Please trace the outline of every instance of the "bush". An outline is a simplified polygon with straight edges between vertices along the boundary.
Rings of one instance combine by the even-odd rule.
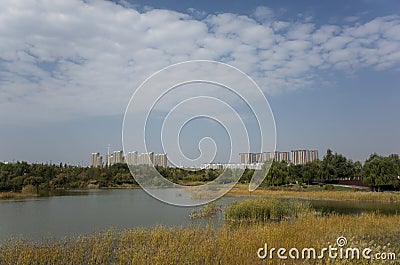
[[[328,184],[326,185],[325,185],[324,189],[327,190],[334,190],[335,188],[332,184]]]
[[[37,188],[35,186],[28,184],[29,185],[25,185],[22,189],[22,193],[36,194],[37,192]]]

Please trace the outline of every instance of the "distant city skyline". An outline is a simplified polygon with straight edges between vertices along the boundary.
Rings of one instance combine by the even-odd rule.
[[[264,162],[273,160],[277,162],[283,162],[292,163],[296,165],[301,165],[318,160],[319,159],[318,150],[314,150],[298,149],[299,150],[283,151],[277,151],[273,152],[269,151],[260,153],[239,153],[240,159],[240,163],[245,164],[260,163],[264,163]]]
[[[172,64],[189,60],[213,60],[227,63],[241,70],[255,80],[270,104],[276,125],[276,150],[295,150],[300,147],[309,150],[318,150],[321,159],[328,148],[353,160],[363,162],[373,153],[384,155],[400,152],[399,90],[400,78],[400,2],[395,0],[371,1],[364,0],[324,2],[315,0],[297,1],[284,0],[214,1],[172,1],[150,0],[145,3],[132,0],[63,1],[3,0],[0,17],[6,26],[0,28],[0,161],[23,161],[43,163],[89,165],[88,154],[94,151],[106,153],[109,143],[113,150],[123,150],[121,135],[124,112],[133,93],[144,80],[157,71]],[[212,138],[217,147],[215,161],[222,162],[230,155],[229,135],[222,126],[201,120],[193,120],[182,130],[180,146],[175,149],[193,160],[204,151],[213,152],[214,144],[206,141],[203,146],[199,146],[202,139]],[[158,153],[171,153],[163,150],[156,128],[150,128],[148,149]],[[253,133],[258,127],[251,121],[248,109],[237,109],[256,144],[261,140]],[[228,101],[231,96],[215,86],[210,93]],[[157,109],[152,118],[160,121],[167,113]],[[183,108],[180,113],[191,113],[194,105]],[[175,99],[191,95],[186,88]],[[257,148],[243,149],[243,152],[261,152]],[[233,117],[225,116],[226,122]],[[204,89],[199,86],[196,91]]]
[[[117,163],[126,163],[129,165],[141,165],[143,164],[159,166],[169,166],[168,161],[167,154],[154,154],[154,152],[140,153],[134,151],[128,152],[125,156],[122,150],[120,151],[115,151],[105,154],[105,158],[103,161],[103,157],[100,152],[95,152],[91,153],[89,166],[95,167],[110,166]],[[292,163],[296,165],[302,165],[319,159],[318,150],[312,150],[298,149],[300,150],[282,151],[269,152],[271,151],[259,153],[239,153],[239,161],[235,164],[248,164],[263,163],[267,161],[271,161]],[[219,164],[236,163],[231,161],[209,161],[209,163],[198,164],[194,166],[200,167],[206,164]]]
[[[167,167],[168,161],[167,154],[155,154],[154,152],[140,153],[136,151],[132,151],[125,154],[121,151],[115,151],[108,153],[109,151],[108,149],[105,155],[105,159],[103,161],[103,157],[100,152],[91,153],[89,166],[96,167],[111,166],[115,164],[121,163],[125,163],[130,166],[143,165],[151,165],[158,166]]]

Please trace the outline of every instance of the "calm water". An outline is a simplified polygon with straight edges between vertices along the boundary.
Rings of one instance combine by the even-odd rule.
[[[95,231],[100,231],[112,227],[119,229],[137,227],[152,227],[158,225],[170,226],[175,225],[181,226],[196,225],[204,225],[211,220],[190,220],[189,215],[196,207],[182,207],[174,206],[158,201],[140,189],[129,189],[125,190],[97,190],[69,192],[63,196],[54,196],[20,200],[0,200],[0,242],[12,237],[22,237],[27,239],[60,238],[80,234],[89,234]],[[235,198],[223,198],[218,203],[223,204]],[[215,224],[221,218],[217,216],[213,220]]]
[[[16,200],[0,200],[0,242],[12,237],[20,237],[37,240],[47,238],[60,238],[80,234],[89,234],[95,231],[101,231],[110,227],[114,227],[118,229],[138,227],[152,227],[158,225],[172,226],[203,225],[210,221],[217,225],[222,219],[220,214],[210,220],[189,220],[189,214],[193,211],[194,207],[181,207],[168,205],[153,198],[139,188],[129,190],[98,190],[70,192],[64,196],[39,197],[34,199]],[[364,211],[380,211],[386,214],[393,214],[398,212],[400,204],[368,202],[311,201],[313,207],[322,212],[355,213],[360,213]],[[239,198],[225,197],[218,201],[218,204],[224,205]]]

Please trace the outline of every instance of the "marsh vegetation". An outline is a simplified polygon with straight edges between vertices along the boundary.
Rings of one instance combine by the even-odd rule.
[[[235,201],[231,203],[225,208],[224,212],[226,220],[231,221],[243,221],[256,222],[273,220],[277,220],[279,221],[284,219],[288,220],[289,219],[296,218],[307,215],[316,214],[312,209],[310,202],[281,200],[275,199],[251,199],[249,200]]]
[[[327,216],[301,215],[297,218],[290,221],[272,222],[261,222],[250,224],[245,223],[235,226],[225,225],[217,229],[210,227],[177,227],[169,228],[161,226],[152,229],[138,228],[120,231],[111,229],[100,233],[57,241],[32,242],[20,240],[11,240],[0,246],[0,264],[12,265],[66,264],[265,264],[266,260],[260,260],[257,256],[257,250],[267,242],[269,246],[290,248],[295,247],[300,248],[312,246],[319,249],[334,243],[338,236],[346,236],[349,246],[370,247],[374,252],[383,251],[397,252],[400,246],[400,216],[383,216],[370,213],[366,214],[344,216],[335,214]],[[317,260],[315,264],[340,264],[332,260]],[[276,257],[267,264],[282,264]],[[357,264],[373,264],[367,260],[359,260]],[[293,261],[287,260],[286,264],[299,264],[299,260]],[[355,260],[351,260],[346,264],[354,264]],[[302,264],[310,264],[305,259]]]

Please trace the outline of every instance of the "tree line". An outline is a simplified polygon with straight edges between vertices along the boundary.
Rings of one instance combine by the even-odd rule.
[[[273,161],[270,169],[261,186],[278,186],[292,183],[309,184],[314,181],[327,182],[340,179],[355,180],[361,180],[366,184],[378,190],[383,187],[399,188],[400,160],[396,153],[385,157],[373,153],[363,164],[358,161],[354,162],[341,154],[333,153],[329,148],[322,160],[318,160],[302,165],[287,164],[286,162],[277,162]],[[38,190],[43,189],[47,190],[56,189],[77,189],[130,186],[137,185],[126,164],[116,164],[109,167],[81,167],[62,164],[29,164],[25,161],[15,163],[0,163],[0,191],[21,191],[26,187],[34,187]],[[210,169],[205,170],[189,171],[179,168],[164,168],[160,167],[156,169],[165,177],[175,183],[196,182],[205,182],[215,180],[223,171]],[[132,169],[132,174],[145,177],[152,171],[146,170],[145,166],[138,166]],[[240,183],[249,183],[255,170],[246,169],[240,179]]]
[[[37,193],[40,190],[67,189],[77,189],[115,187],[129,187],[138,185],[132,175],[127,164],[115,164],[109,167],[81,167],[62,164],[57,165],[53,164],[29,164],[26,162],[18,162],[14,163],[0,163],[0,192],[5,191],[21,191],[26,187],[34,187]],[[157,170],[165,177],[173,182],[178,183],[182,181],[191,181],[195,182],[202,181],[212,181],[223,171],[219,170],[209,170],[189,171],[178,168],[166,168],[158,167]],[[144,165],[140,165],[130,169],[134,175],[145,177],[152,177],[154,170],[149,170],[148,166]]]

